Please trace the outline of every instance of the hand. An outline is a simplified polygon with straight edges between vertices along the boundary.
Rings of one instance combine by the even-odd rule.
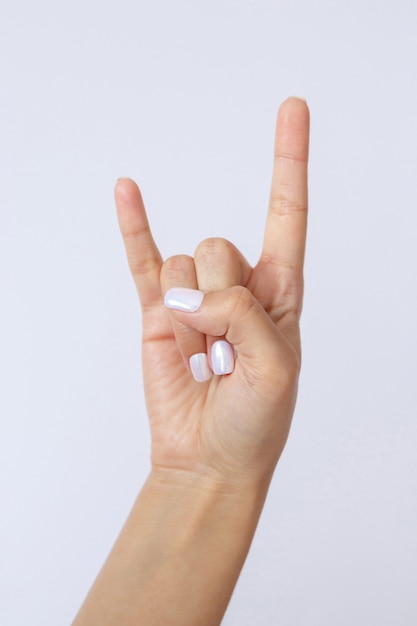
[[[205,240],[197,249],[194,257],[176,256],[164,262],[152,237],[140,192],[135,183],[128,179],[119,179],[115,192],[120,227],[124,240],[129,264],[142,305],[144,382],[152,441],[152,466],[154,471],[183,471],[211,475],[221,479],[256,482],[270,477],[286,441],[294,408],[301,357],[299,327],[303,289],[303,267],[307,214],[307,175],[309,116],[307,105],[299,99],[291,98],[284,102],[278,114],[271,194],[262,252],[259,262],[253,269],[232,244],[220,239]],[[212,376],[207,382],[196,382],[190,370],[189,359],[193,354],[210,352],[210,347],[218,338],[226,338],[235,350],[235,367],[233,373],[223,376]],[[192,313],[166,309],[163,298],[168,289],[178,287],[197,288],[206,294],[200,308]]]

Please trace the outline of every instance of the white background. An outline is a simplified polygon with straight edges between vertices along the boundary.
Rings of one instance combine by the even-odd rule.
[[[2,1],[0,8],[0,275],[1,279],[0,338],[0,531],[0,623],[5,626],[68,626],[110,548],[149,469],[149,439],[140,372],[140,313],[116,224],[112,195],[115,178],[130,175],[140,182],[156,238],[164,255],[193,252],[200,239],[216,235],[231,239],[253,263],[259,254],[269,191],[275,118],[279,103],[289,95],[306,96],[311,109],[310,217],[303,324],[304,362],[298,406],[289,443],[279,465],[250,555],[224,620],[225,626],[410,626],[417,623],[417,365],[417,255],[416,250],[417,172],[417,5],[415,0],[314,0],[217,0],[205,1],[132,0]]]

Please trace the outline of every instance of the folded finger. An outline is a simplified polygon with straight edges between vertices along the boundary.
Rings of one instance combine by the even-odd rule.
[[[275,325],[270,317],[248,289],[240,286],[236,286],[231,288],[206,294],[200,291],[171,289],[165,294],[165,305],[172,309],[175,318],[198,332],[218,338],[225,338],[233,348],[238,361],[244,370],[255,372],[261,377],[263,371],[267,377],[272,369],[279,369],[285,379],[295,377],[299,366],[296,353]],[[223,356],[227,360],[227,353]]]
[[[201,242],[194,253],[194,258],[198,287],[202,292],[219,291],[237,285],[245,286],[248,282],[251,274],[252,268],[238,249],[228,240],[221,238],[210,238]],[[226,341],[207,335],[207,352],[210,364],[214,373],[223,375],[232,371],[234,360],[233,350],[228,346]]]
[[[185,324],[171,315],[171,321],[178,348],[183,358],[186,365],[190,370],[195,380],[202,382],[210,379],[212,375],[209,365],[207,354],[206,338],[205,335]],[[164,293],[174,286],[187,291],[192,290],[194,293],[198,286],[193,258],[185,255],[176,255],[168,259],[163,263],[160,276],[162,292]],[[193,301],[188,305],[192,310]]]
[[[205,292],[221,290],[236,285],[246,285],[249,279],[252,269],[249,264],[239,250],[228,240],[221,238],[210,238],[201,242],[194,253],[194,259],[198,284],[199,289]]]

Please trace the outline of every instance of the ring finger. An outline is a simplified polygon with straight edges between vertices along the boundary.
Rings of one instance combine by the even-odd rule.
[[[178,347],[186,365],[190,370],[195,380],[202,382],[209,380],[212,375],[208,362],[206,342],[205,335],[200,333],[175,319],[171,315],[171,320],[173,331],[175,335]],[[161,288],[164,295],[168,289],[174,288],[198,289],[197,277],[193,258],[186,255],[177,255],[167,259],[163,264],[161,270]]]

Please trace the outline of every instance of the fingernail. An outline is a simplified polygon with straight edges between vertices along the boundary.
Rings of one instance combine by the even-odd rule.
[[[212,377],[212,373],[209,366],[208,362],[207,353],[196,353],[190,357],[189,362],[192,374],[195,380],[199,382],[204,382],[208,380]]]
[[[171,309],[188,312],[194,312],[198,310],[204,297],[204,293],[198,290],[186,288],[172,288],[167,291],[164,298],[164,302],[165,306]]]
[[[217,340],[212,346],[211,357],[213,372],[217,375],[231,374],[234,369],[234,352],[232,347],[226,340]]]

